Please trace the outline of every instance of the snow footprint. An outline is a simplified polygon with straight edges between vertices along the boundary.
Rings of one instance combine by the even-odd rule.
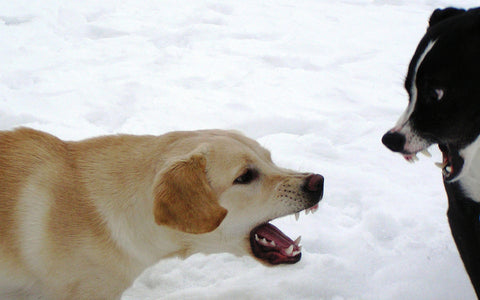
[[[232,15],[234,11],[234,10],[233,6],[223,3],[212,3],[207,6],[207,7],[213,11],[214,11],[221,14],[228,15]]]
[[[0,21],[1,21],[7,26],[14,26],[19,25],[30,22],[34,19],[34,18],[35,17],[26,15],[27,16],[0,16]]]
[[[128,33],[123,31],[122,31],[112,28],[101,26],[91,25],[87,27],[87,33],[86,33],[89,38],[93,40],[103,39],[114,38],[128,35]]]
[[[367,230],[374,238],[380,242],[389,242],[394,240],[398,236],[399,232],[399,225],[397,220],[392,216],[386,213],[379,211],[368,211],[364,216],[364,224]]]

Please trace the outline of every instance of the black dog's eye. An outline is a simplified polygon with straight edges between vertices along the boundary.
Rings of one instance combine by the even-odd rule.
[[[234,180],[234,184],[248,184],[255,180],[257,177],[258,179],[258,171],[257,171],[253,169],[246,169],[244,173]]]
[[[444,89],[438,88],[433,90],[431,96],[434,100],[439,101],[440,101],[444,98],[445,94],[445,93]]]

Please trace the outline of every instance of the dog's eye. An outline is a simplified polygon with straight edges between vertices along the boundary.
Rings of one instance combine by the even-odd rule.
[[[258,171],[257,171],[253,169],[247,169],[245,172],[234,180],[234,184],[248,184],[255,180],[259,176]]]
[[[437,101],[438,101],[442,100],[445,94],[445,91],[442,89],[438,88],[433,90],[432,97]]]

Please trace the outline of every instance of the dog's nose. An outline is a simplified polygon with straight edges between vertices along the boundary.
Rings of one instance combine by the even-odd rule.
[[[395,152],[401,152],[404,148],[406,140],[405,136],[404,135],[397,132],[392,132],[390,131],[385,134],[382,138],[382,142],[386,147]]]
[[[323,196],[324,184],[324,177],[321,175],[317,174],[313,174],[308,176],[305,180],[305,182],[303,188],[305,192],[306,192],[313,196],[311,197],[317,199],[322,197]]]

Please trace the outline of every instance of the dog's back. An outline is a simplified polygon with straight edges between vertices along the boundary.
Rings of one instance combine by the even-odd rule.
[[[52,136],[28,129],[20,129],[15,131],[8,131],[0,132],[0,220],[1,224],[0,229],[0,249],[1,253],[0,258],[0,262],[9,261],[21,262],[18,235],[19,229],[18,224],[15,220],[15,216],[22,213],[19,201],[24,183],[24,178],[29,178],[37,174],[37,180],[41,180],[42,173],[52,171],[51,164],[59,164],[61,157],[65,155],[65,145],[59,140]],[[6,271],[5,268],[0,268],[0,271]]]
[[[22,246],[28,241],[30,247],[36,247],[36,243],[40,237],[32,236],[22,236],[22,229],[20,219],[25,219],[33,228],[43,226],[38,219],[41,215],[40,211],[44,211],[48,207],[42,206],[42,199],[36,203],[32,212],[26,203],[20,203],[22,193],[26,193],[24,179],[37,175],[37,180],[41,180],[43,172],[49,172],[49,164],[56,163],[61,160],[52,160],[52,155],[62,157],[64,151],[62,142],[51,136],[28,129],[20,129],[15,131],[0,132],[0,237],[0,287],[3,291],[14,288],[2,286],[3,279],[15,279],[19,286],[23,286],[29,279],[29,270],[25,266],[25,255]]]
[[[48,134],[29,129],[0,132],[0,295],[13,295],[23,287],[31,285],[31,291],[35,292],[35,286],[42,286],[40,278],[55,288],[55,281],[64,289],[67,285],[67,291],[51,290],[52,294],[68,294],[75,295],[75,289],[83,289],[79,286],[75,286],[79,276],[94,277],[94,274],[80,274],[79,269],[94,270],[95,260],[85,262],[85,257],[102,257],[102,249],[109,246],[108,237],[100,225],[101,219],[95,209],[82,189],[83,185],[78,183],[76,160],[72,157],[71,144],[66,143]],[[108,289],[108,285],[99,284],[95,295],[78,295],[79,298],[101,297],[102,291]],[[74,268],[76,276],[69,277]],[[90,243],[83,243],[87,240],[96,241]],[[14,281],[18,286],[11,286]],[[120,277],[117,282],[123,283]],[[104,257],[106,261],[112,258]],[[71,280],[71,285],[65,284]],[[91,245],[85,249],[86,244]],[[109,284],[116,282],[112,280]]]

